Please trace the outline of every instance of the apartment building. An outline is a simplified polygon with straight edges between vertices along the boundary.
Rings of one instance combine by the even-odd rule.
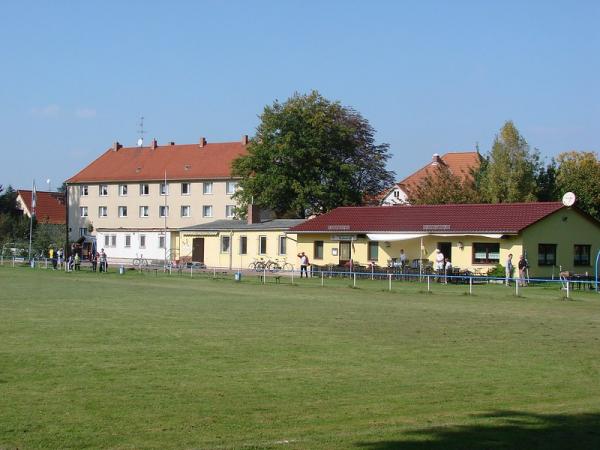
[[[231,176],[231,162],[245,153],[249,137],[243,136],[239,142],[209,143],[202,137],[197,144],[178,145],[173,142],[161,146],[154,139],[150,146],[134,147],[124,147],[117,142],[97,159],[67,181],[67,201],[69,240],[74,241],[83,236],[92,235],[96,237],[98,249],[103,248],[111,259],[129,259],[143,256],[148,259],[161,259],[178,254],[176,231],[180,228],[221,219],[233,219],[235,203],[231,196],[236,192],[238,180]]]

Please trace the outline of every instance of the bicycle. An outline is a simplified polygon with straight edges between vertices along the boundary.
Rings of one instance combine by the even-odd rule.
[[[264,271],[267,265],[263,258],[259,258],[261,259],[256,259],[252,262],[250,263],[248,267],[250,270],[254,270],[258,272],[260,272]]]
[[[148,266],[149,264],[148,260],[143,258],[135,258],[133,261],[133,266],[141,270],[143,268]]]
[[[281,261],[278,259],[268,261],[267,269],[272,272],[278,272],[282,270],[285,272],[293,271],[293,265],[287,262],[285,258]]]

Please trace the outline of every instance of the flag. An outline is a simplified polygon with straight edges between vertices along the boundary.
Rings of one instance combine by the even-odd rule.
[[[36,199],[37,195],[36,192],[35,179],[33,182],[32,198],[31,207],[32,208],[31,215],[34,216],[35,216],[36,203]]]

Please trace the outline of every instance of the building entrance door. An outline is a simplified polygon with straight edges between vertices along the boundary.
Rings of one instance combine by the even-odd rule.
[[[339,246],[339,263],[340,265],[344,265],[350,261],[352,256],[351,253],[351,242],[349,241],[340,241]]]
[[[452,253],[451,255],[452,246],[451,242],[438,242],[437,245],[437,249],[438,247],[446,259],[447,257],[452,263]]]
[[[194,238],[193,240],[192,251],[192,261],[196,262],[200,262],[204,263],[204,238]]]

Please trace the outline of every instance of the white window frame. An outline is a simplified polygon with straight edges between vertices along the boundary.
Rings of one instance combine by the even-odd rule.
[[[225,212],[226,219],[227,218],[234,218],[235,216],[235,205],[226,205]]]
[[[239,254],[242,255],[246,255],[248,252],[248,239],[246,235],[242,235],[244,236],[240,236],[239,243]],[[245,247],[246,247],[244,252],[242,252],[242,240],[245,240]]]
[[[98,209],[98,217],[101,218],[108,217],[108,207],[106,206],[99,206]]]
[[[159,207],[159,216],[160,218],[169,217],[169,206],[161,205]]]
[[[150,185],[147,183],[141,183],[140,186],[140,196],[145,196],[150,195]]]
[[[115,235],[111,235],[111,247],[115,248],[117,245],[117,236]]]
[[[278,238],[278,255],[287,255],[287,239],[285,235],[279,235]],[[283,249],[284,251],[282,253],[282,242],[283,244]]]
[[[168,196],[169,194],[169,183],[167,182],[168,183],[161,182],[159,186],[159,192],[161,196]]]
[[[119,217],[122,218],[126,218],[127,216],[128,211],[127,206],[119,206],[118,210],[119,212]]]
[[[119,187],[119,196],[123,197],[128,195],[128,185],[126,184],[120,184]]]
[[[88,196],[89,194],[89,186],[87,185],[80,185],[79,188],[80,196]]]
[[[191,195],[191,183],[189,182],[182,182],[181,185],[181,195]],[[187,192],[184,192],[184,186],[187,186]]]
[[[108,196],[108,185],[106,184],[100,184],[99,187],[99,196],[105,197],[103,196]]]
[[[149,206],[140,206],[139,209],[139,217],[142,218],[148,218],[149,216]],[[145,211],[145,215],[144,213]]]
[[[203,182],[203,194],[206,195],[212,195],[213,193],[213,182]]]
[[[221,235],[220,244],[220,253],[229,254],[231,251],[231,236],[229,235]],[[227,242],[227,245],[225,249],[225,246],[225,242]]]
[[[166,236],[162,235],[159,235],[158,238],[158,248],[160,249],[164,249],[166,246]]]
[[[85,235],[86,235],[87,229],[86,227],[80,227],[79,230],[79,236],[82,237]]]
[[[267,253],[268,241],[268,237],[265,235],[259,235],[258,238],[258,254],[262,255],[266,255]],[[264,249],[262,243],[264,237]]]
[[[211,205],[203,205],[202,208],[202,217],[213,217],[213,206]],[[209,214],[207,214],[207,209],[208,207]]]
[[[108,234],[104,236],[104,247],[108,248],[109,246],[110,248],[110,234],[109,236]]]
[[[130,248],[131,246],[131,236],[130,234],[126,234],[125,236],[125,240],[124,247],[126,248]]]
[[[87,206],[84,206],[80,207],[80,217],[88,217],[88,208]]]
[[[181,218],[182,217],[191,217],[191,206],[189,205],[182,205],[180,209]]]
[[[139,248],[141,249],[145,249],[146,247],[146,235],[144,234],[140,234],[139,237]]]
[[[238,182],[236,181],[227,181],[226,184],[226,194],[229,195],[233,195],[236,191],[238,186]]]

